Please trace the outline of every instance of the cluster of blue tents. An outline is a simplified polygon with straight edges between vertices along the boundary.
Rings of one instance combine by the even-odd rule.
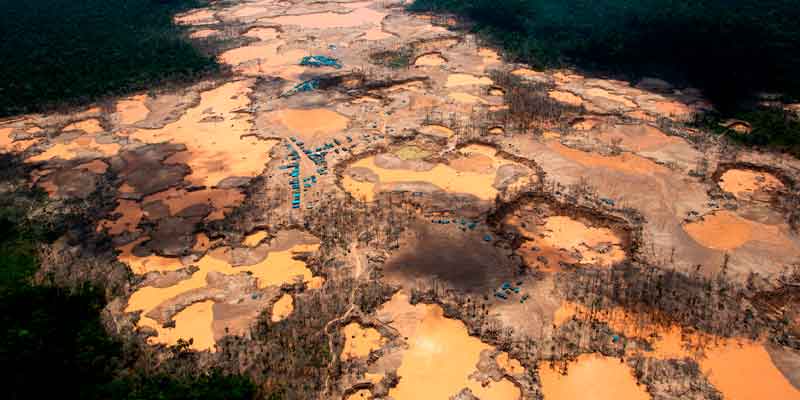
[[[509,282],[504,282],[499,289],[495,292],[494,296],[502,300],[506,300],[512,295],[516,294],[520,294],[521,289],[520,285],[523,283],[518,281],[516,286],[514,286]],[[519,302],[523,303],[529,298],[529,294],[525,294],[520,298]]]

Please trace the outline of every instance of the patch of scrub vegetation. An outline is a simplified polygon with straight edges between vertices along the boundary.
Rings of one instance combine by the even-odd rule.
[[[409,145],[401,148],[395,151],[394,154],[398,157],[403,160],[421,160],[429,157],[432,153],[417,146],[413,145]]]
[[[720,114],[710,113],[699,116],[696,122],[699,126],[712,130],[718,133],[727,135],[738,142],[748,145],[767,147],[779,150],[800,158],[800,117],[794,112],[774,107],[763,107],[734,114],[737,120],[746,121],[750,126],[750,132],[743,132],[737,131],[725,124],[726,119]]]
[[[633,2],[624,0],[502,0],[417,0],[409,7],[413,11],[451,12],[471,19],[474,29],[502,47],[510,58],[540,67],[575,66],[599,72],[636,78],[650,76],[660,77],[671,82],[696,86],[721,109],[735,108],[741,101],[760,91],[774,91],[794,96],[800,95],[800,76],[796,72],[800,66],[800,31],[796,22],[800,16],[795,0],[714,0],[704,1],[646,0]]]
[[[372,62],[377,65],[381,65],[393,69],[400,69],[409,67],[414,60],[414,53],[412,49],[407,47],[405,47],[395,51],[386,51],[374,54],[370,57]]]
[[[84,104],[110,94],[117,95],[146,89],[157,83],[187,81],[217,70],[218,66],[213,56],[202,53],[185,40],[183,29],[174,24],[172,18],[175,13],[204,4],[203,0],[32,0],[28,1],[0,0],[0,58],[0,117],[22,113],[39,112],[57,105]]]
[[[169,373],[163,372],[146,373],[136,367],[141,355],[118,340],[109,336],[102,323],[100,314],[105,305],[105,300],[100,289],[88,285],[70,290],[47,284],[34,284],[34,276],[39,266],[38,248],[59,236],[43,224],[28,217],[25,209],[20,208],[19,193],[0,195],[0,364],[11,366],[6,373],[5,398],[13,399],[44,398],[56,389],[63,398],[105,399],[253,399],[257,388],[245,377],[227,375],[214,371],[208,373],[182,372]],[[188,357],[185,346],[173,348],[174,358]],[[21,203],[31,204],[41,197],[34,193]]]

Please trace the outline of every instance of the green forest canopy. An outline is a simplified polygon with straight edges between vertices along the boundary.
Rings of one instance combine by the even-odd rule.
[[[773,91],[797,97],[800,93],[800,8],[795,0],[482,0],[416,0],[410,9],[418,11],[449,11],[467,17],[475,23],[475,28],[502,46],[514,58],[540,67],[569,65],[604,74],[619,75],[632,79],[648,76],[660,77],[674,83],[697,86],[721,109],[733,109],[757,91]]]
[[[65,104],[84,104],[110,94],[122,94],[150,88],[154,84],[170,81],[190,79],[217,69],[218,65],[213,57],[202,54],[183,38],[183,30],[172,23],[172,17],[175,13],[200,5],[200,0],[0,0],[0,117],[22,113],[43,111],[53,106]]]

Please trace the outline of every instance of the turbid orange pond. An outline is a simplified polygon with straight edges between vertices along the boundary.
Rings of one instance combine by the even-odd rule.
[[[541,382],[543,395],[545,400],[649,400],[650,398],[644,387],[637,385],[635,378],[630,368],[618,359],[594,354],[583,354],[575,361],[568,364],[566,375],[562,375],[559,371],[552,369],[548,362],[540,362],[539,367],[539,374]]]
[[[392,326],[398,330],[403,337],[408,338],[408,349],[403,352],[400,366],[397,373],[400,378],[398,385],[389,391],[389,395],[396,400],[448,400],[466,386],[481,400],[515,400],[520,398],[521,392],[510,380],[504,378],[499,381],[492,381],[486,386],[469,377],[475,370],[482,351],[493,348],[468,334],[465,324],[460,321],[444,317],[441,306],[424,304],[410,305],[406,294],[398,293],[388,303],[384,304],[379,312],[390,315],[394,322]]]
[[[499,157],[493,148],[483,145],[470,145],[459,150],[460,157],[450,164],[437,164],[430,169],[424,170],[396,169],[383,168],[375,164],[375,156],[367,157],[352,164],[351,168],[364,168],[372,171],[378,176],[379,182],[358,181],[345,174],[342,183],[345,189],[357,198],[363,197],[368,201],[372,201],[376,193],[381,191],[385,188],[391,188],[391,184],[406,182],[422,182],[431,184],[445,191],[452,193],[465,193],[474,195],[483,200],[493,200],[499,192],[494,186],[498,169],[502,166],[516,163]]]

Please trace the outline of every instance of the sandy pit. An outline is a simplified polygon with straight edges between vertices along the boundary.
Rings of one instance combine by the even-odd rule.
[[[180,15],[175,17],[174,20],[176,24],[191,25],[198,25],[211,24],[216,22],[216,19],[212,10],[204,9],[200,9],[195,11],[194,11]]]
[[[186,112],[179,120],[160,129],[140,129],[130,134],[132,138],[148,143],[172,142],[185,144],[188,156],[184,160],[193,172],[185,178],[195,185],[212,186],[229,177],[252,177],[262,172],[268,161],[269,152],[278,140],[262,140],[253,136],[243,136],[250,133],[251,123],[249,114],[243,113],[251,103],[248,97],[252,81],[241,80],[224,84],[214,89],[201,93],[200,103]]]
[[[342,351],[341,358],[343,360],[354,358],[364,358],[369,356],[370,352],[378,349],[385,343],[385,339],[381,335],[375,328],[368,327],[364,328],[356,322],[351,322],[342,329],[342,335],[345,340],[344,347]]]
[[[650,398],[644,387],[638,386],[631,370],[627,365],[614,358],[593,354],[582,354],[576,361],[568,363],[567,374],[563,375],[549,366],[549,362],[541,362],[538,368],[544,400],[649,400]]]
[[[227,211],[231,210],[240,204],[244,199],[244,194],[236,189],[205,189],[188,192],[182,189],[176,189],[172,188],[165,191],[159,192],[146,197],[141,201],[143,205],[153,202],[158,201],[167,206],[169,211],[170,215],[178,215],[181,211],[193,206],[202,205],[206,205],[211,208],[211,212],[204,220],[209,221],[222,219]]]
[[[775,245],[776,247],[797,251],[796,247],[779,226],[763,224],[743,218],[732,212],[723,210],[703,216],[702,220],[682,225],[688,235],[702,246],[716,250],[732,250],[742,246],[751,241],[757,241]]]
[[[725,191],[733,194],[736,198],[748,200],[753,199],[758,195],[763,194],[784,188],[783,183],[776,177],[770,173],[743,169],[730,169],[721,175],[719,182],[720,188]]]
[[[366,31],[363,35],[359,36],[359,40],[360,39],[371,41],[376,41],[391,38],[395,36],[384,31],[380,28],[373,28]]]
[[[216,30],[210,29],[202,29],[191,33],[189,38],[198,39],[202,39],[210,37],[217,35],[218,35],[222,32]]]
[[[109,234],[114,235],[118,235],[124,232],[134,232],[144,214],[140,206],[136,201],[120,199],[116,208],[112,213],[114,215],[119,215],[119,217],[114,220],[103,220],[99,222],[97,229],[99,231],[107,229]]]
[[[303,261],[293,259],[296,254],[316,251],[318,244],[296,244],[286,250],[269,252],[265,259],[252,265],[235,267],[226,260],[229,248],[218,248],[207,254],[195,264],[199,269],[188,278],[180,281],[171,286],[163,287],[146,286],[139,288],[130,296],[125,312],[143,311],[136,326],[142,327],[147,326],[159,332],[156,338],[151,337],[150,343],[156,342],[173,344],[177,337],[147,314],[172,298],[206,287],[209,274],[235,275],[244,273],[249,274],[256,279],[259,289],[293,282],[295,277],[299,277],[305,282],[310,282],[312,274]],[[204,322],[203,329],[192,330],[191,334],[203,337],[213,337],[213,331],[210,323],[206,327]],[[207,317],[203,315],[195,315],[197,319],[205,321]],[[211,351],[211,347],[196,348],[200,350],[207,349]],[[176,258],[172,263],[180,265]]]
[[[256,38],[260,40],[265,41],[274,39],[278,38],[279,34],[278,30],[274,28],[268,27],[255,27],[247,31],[244,36]]]
[[[116,106],[116,111],[119,122],[124,125],[129,125],[144,120],[149,115],[149,110],[146,105],[147,95],[140,95],[119,101]]]
[[[441,306],[421,304],[411,306],[406,295],[399,293],[380,308],[379,314],[392,321],[391,325],[407,340],[408,348],[401,353],[402,360],[397,372],[401,382],[389,391],[389,396],[397,400],[415,400],[419,399],[448,400],[466,386],[481,400],[512,400],[520,398],[520,390],[508,380],[492,381],[486,386],[468,377],[475,371],[482,351],[492,349],[492,347],[469,335],[463,323],[457,320],[445,318]]]
[[[625,173],[637,175],[669,174],[669,170],[665,167],[643,157],[628,153],[624,153],[616,156],[605,156],[570,148],[561,144],[556,141],[547,142],[547,146],[562,156],[578,163],[586,167],[601,167],[610,169]]]
[[[445,87],[469,86],[472,85],[492,85],[493,81],[487,77],[480,77],[468,74],[456,73],[448,75]]]
[[[414,65],[419,67],[430,66],[438,66],[444,64],[447,60],[438,53],[430,53],[432,54],[427,54],[417,57],[415,61],[414,60]]]
[[[245,237],[243,244],[249,247],[254,247],[261,243],[269,234],[265,231],[258,231]]]
[[[283,294],[279,299],[273,306],[271,316],[271,322],[278,322],[286,318],[293,312],[294,308],[293,297],[288,294]]]
[[[379,23],[386,15],[385,13],[376,11],[366,8],[359,8],[347,13],[339,13],[331,12],[286,16],[264,19],[280,25],[294,25],[299,26],[305,29],[324,29],[354,27],[369,24],[371,25]]]
[[[293,136],[297,136],[308,141],[313,140],[325,140],[329,139],[328,135],[344,131],[348,126],[349,122],[348,118],[332,110],[321,108],[315,108],[313,109],[287,109],[275,111],[267,113],[264,117],[268,122],[281,125],[287,129]]]
[[[403,183],[423,182],[431,184],[440,189],[452,193],[464,193],[471,194],[483,200],[493,200],[499,191],[494,186],[496,179],[496,173],[501,166],[516,163],[497,157],[493,148],[481,145],[470,145],[459,150],[460,155],[459,159],[468,158],[464,160],[456,161],[456,165],[442,164],[436,164],[433,168],[426,170],[389,169],[378,166],[375,162],[375,156],[366,157],[351,164],[350,168],[362,168],[370,170],[377,175],[379,182],[357,181],[347,176],[342,181],[343,187],[357,198],[363,197],[368,201],[372,201],[376,192],[386,188],[392,189],[392,184]]]
[[[0,128],[0,151],[9,152],[21,152],[27,150],[31,146],[39,141],[36,139],[15,140],[10,136],[13,131],[13,128]]]
[[[496,360],[498,366],[504,370],[507,374],[514,375],[521,374],[525,373],[525,369],[517,359],[511,358],[507,352],[502,352],[497,355]]]
[[[592,312],[581,304],[570,302],[563,302],[554,313],[553,324],[559,326],[572,319],[601,322],[606,324],[613,330],[631,338],[637,338],[648,341],[652,347],[652,351],[646,351],[645,355],[649,357],[664,359],[695,357],[697,353],[692,350],[702,344],[703,338],[695,334],[686,334],[678,327],[674,325],[664,325],[656,323],[653,315],[630,312],[621,307],[599,310]]]
[[[212,331],[213,315],[212,309],[214,302],[210,300],[195,303],[187,307],[173,317],[175,324],[175,328],[160,328],[158,336],[150,338],[149,343],[156,344],[175,345],[179,339],[187,340],[191,339],[192,343],[189,347],[194,350],[200,351],[213,349],[215,344],[214,336]]]
[[[433,136],[449,138],[456,134],[452,129],[441,125],[423,125],[419,130],[420,133]]]
[[[92,118],[73,123],[68,125],[64,127],[62,131],[66,132],[73,130],[81,130],[87,133],[92,134],[98,133],[103,131],[102,127],[99,120]]]
[[[769,354],[762,345],[750,342],[739,344],[729,341],[725,345],[716,347],[706,350],[706,357],[699,360],[701,370],[709,377],[709,381],[720,391],[725,399],[734,400],[749,400],[776,399],[795,400],[800,399],[800,390],[791,385],[787,378],[777,369],[771,359]]]
[[[609,267],[624,260],[626,256],[622,240],[613,230],[601,227],[597,228],[588,226],[581,222],[566,216],[550,216],[539,222],[532,220],[524,211],[519,215],[510,215],[505,218],[504,224],[515,229],[521,233],[525,239],[517,250],[529,266],[535,266],[544,271],[559,271],[561,263],[572,264],[591,265],[603,267]]]
[[[67,143],[56,143],[40,154],[31,157],[27,160],[34,162],[41,162],[55,159],[68,160],[75,159],[87,154],[100,155],[108,157],[117,154],[121,146],[115,143],[99,143],[96,138],[90,135],[82,135]]]
[[[134,252],[134,248],[149,239],[145,236],[117,248],[120,253],[117,257],[118,260],[128,265],[134,274],[138,274],[142,275],[149,272],[160,271],[174,271],[185,267],[177,258],[158,256],[159,255],[137,256]]]
[[[569,92],[561,91],[551,91],[547,93],[549,97],[559,102],[574,106],[579,107],[583,104],[583,100],[579,97]]]
[[[458,103],[474,105],[475,104],[488,104],[487,101],[477,96],[462,92],[453,92],[448,94],[448,98]]]

